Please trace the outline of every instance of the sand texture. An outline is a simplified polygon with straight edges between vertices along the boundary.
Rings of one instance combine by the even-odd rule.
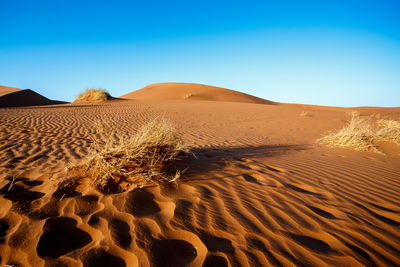
[[[145,89],[155,93],[147,95],[141,91],[123,96],[134,100],[118,100],[92,104],[70,104],[0,109],[0,265],[27,266],[400,266],[400,148],[394,145],[382,144],[383,153],[361,152],[315,145],[315,141],[328,131],[341,128],[349,118],[348,109],[284,104],[266,105],[266,100],[233,94],[231,98],[221,101],[149,100],[157,95],[158,85]],[[178,164],[189,167],[178,182],[114,194],[103,194],[95,190],[88,179],[84,179],[71,190],[58,190],[55,183],[68,164],[80,164],[87,155],[91,138],[99,138],[92,124],[98,121],[111,121],[117,125],[117,136],[129,135],[145,122],[157,116],[168,117],[197,157],[189,157]],[[400,109],[364,108],[359,110],[361,116],[376,114],[383,118],[400,120]],[[185,97],[184,86],[178,89],[170,98]],[[200,98],[202,88],[192,87],[189,93]],[[222,98],[224,91],[218,94],[205,90],[203,94]]]

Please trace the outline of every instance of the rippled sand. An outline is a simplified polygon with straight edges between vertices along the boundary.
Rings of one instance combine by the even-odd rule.
[[[328,131],[341,128],[349,117],[346,109],[283,104],[274,105],[222,102],[167,100],[118,100],[100,104],[7,108],[0,109],[0,250],[1,264],[14,264],[24,266],[83,266],[327,266],[397,266],[400,260],[400,148],[383,143],[382,150],[387,154],[380,154],[315,146],[314,141]],[[156,116],[167,116],[191,146],[197,158],[190,157],[181,163],[190,168],[177,183],[117,194],[105,195],[97,191],[85,180],[72,192],[60,192],[55,185],[56,178],[70,162],[78,165],[87,155],[91,137],[97,136],[92,125],[97,121],[112,121],[118,125],[118,134],[128,135],[148,120]],[[359,109],[361,116],[380,113],[383,118],[400,119],[400,109]]]

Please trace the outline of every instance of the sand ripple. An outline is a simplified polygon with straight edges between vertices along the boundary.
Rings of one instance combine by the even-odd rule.
[[[400,169],[394,158],[349,151],[312,147],[294,134],[286,136],[294,142],[286,142],[278,135],[270,134],[272,141],[266,142],[261,133],[268,130],[262,118],[272,116],[269,112],[283,107],[261,107],[257,105],[237,104],[238,113],[220,111],[221,121],[232,126],[212,126],[205,128],[202,123],[217,123],[219,119],[209,119],[216,110],[229,108],[209,105],[210,112],[199,109],[195,115],[189,115],[187,106],[166,108],[166,104],[155,105],[145,102],[128,101],[117,104],[24,108],[1,110],[0,117],[0,176],[0,264],[27,266],[260,266],[397,266],[400,261]],[[118,121],[122,133],[132,131],[146,119],[162,114],[165,110],[195,147],[197,159],[191,158],[184,162],[190,169],[178,183],[117,194],[104,195],[94,190],[85,179],[72,190],[60,191],[54,185],[54,174],[63,169],[68,161],[79,162],[86,155],[93,129],[89,126],[98,119],[110,118]],[[264,115],[254,115],[260,121],[252,130],[240,132],[241,120],[253,115],[245,113],[243,106],[252,112],[267,109]],[[297,117],[289,118],[296,126],[299,112],[292,111]],[[310,129],[309,140],[313,139],[316,129]],[[305,119],[315,120],[316,116]]]

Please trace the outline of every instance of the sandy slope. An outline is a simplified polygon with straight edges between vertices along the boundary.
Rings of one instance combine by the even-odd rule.
[[[0,84],[0,97],[5,96],[3,95],[9,94],[15,92],[22,91],[22,89],[12,87],[2,86]]]
[[[24,90],[12,87],[0,86],[0,108],[9,107],[37,106],[60,104],[64,102],[51,100],[41,95],[30,89],[26,89]]]
[[[169,100],[159,101],[128,100],[88,105],[66,105],[5,109],[0,109],[0,248],[1,264],[17,264],[21,266],[128,266],[328,266],[396,266],[400,261],[400,148],[390,146],[386,155],[314,146],[314,141],[327,131],[342,127],[348,118],[347,109],[292,105],[258,105],[245,103]],[[190,169],[178,183],[118,194],[104,195],[94,190],[86,180],[73,191],[56,191],[54,184],[59,172],[70,162],[79,163],[87,153],[91,136],[96,136],[92,124],[97,120],[118,122],[120,135],[127,135],[150,118],[161,115],[169,117],[195,151],[198,159],[190,158],[181,163]],[[379,112],[383,118],[400,119],[399,109],[375,109],[361,110],[361,116]]]
[[[188,83],[157,83],[145,87],[136,91],[121,96],[121,98],[147,100],[197,100],[220,101],[241,102],[246,103],[269,104],[275,104],[274,102],[236,91],[232,90],[208,85]]]

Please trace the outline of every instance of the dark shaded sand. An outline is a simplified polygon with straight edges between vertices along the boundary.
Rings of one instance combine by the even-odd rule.
[[[0,108],[9,107],[16,107],[33,106],[52,105],[66,103],[61,101],[51,100],[41,95],[30,89],[21,90],[21,89],[10,87],[0,86]]]

